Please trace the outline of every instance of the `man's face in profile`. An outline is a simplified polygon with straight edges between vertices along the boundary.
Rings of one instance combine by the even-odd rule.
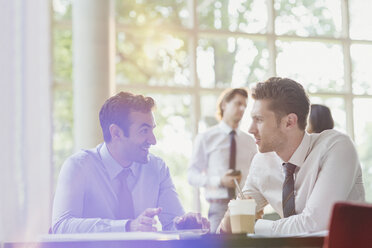
[[[130,122],[131,124],[129,128],[129,136],[124,138],[125,146],[123,153],[125,153],[128,160],[134,162],[143,163],[147,163],[149,158],[148,159],[149,150],[150,146],[156,144],[156,139],[154,135],[153,130],[156,126],[154,118],[153,113],[150,111],[146,113],[134,111],[132,111],[129,116]]]
[[[252,119],[252,123],[249,129],[249,133],[253,134],[256,140],[256,143],[260,152],[262,153],[275,151],[276,152],[282,148],[282,144],[285,142],[286,138],[281,128],[281,122],[278,123],[275,113],[269,109],[270,100],[256,100],[254,103],[251,114]]]

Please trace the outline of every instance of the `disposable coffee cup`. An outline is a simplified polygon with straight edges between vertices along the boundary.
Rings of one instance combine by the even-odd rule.
[[[228,203],[230,214],[230,221],[231,225],[232,233],[254,233],[256,203],[254,199],[243,199],[241,200],[230,200],[229,205]]]

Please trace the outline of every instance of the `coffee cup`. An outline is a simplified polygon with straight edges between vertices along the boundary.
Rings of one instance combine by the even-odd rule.
[[[229,205],[228,203],[230,214],[230,220],[232,233],[254,233],[255,217],[256,207],[256,203],[254,199],[244,199],[240,200],[230,200]]]

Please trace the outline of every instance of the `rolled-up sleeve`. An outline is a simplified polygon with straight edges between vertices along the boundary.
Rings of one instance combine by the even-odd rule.
[[[245,195],[254,199],[255,199],[257,205],[256,210],[256,212],[262,211],[264,207],[268,204],[266,198],[263,196],[259,186],[259,180],[262,176],[260,174],[258,169],[260,165],[260,163],[256,156],[255,156],[252,161],[250,169],[244,186],[242,190],[244,195]]]
[[[217,175],[207,175],[208,165],[208,155],[205,142],[205,134],[198,134],[195,140],[193,147],[193,151],[190,163],[188,170],[188,182],[192,185],[198,187],[219,187],[221,183],[221,176]]]

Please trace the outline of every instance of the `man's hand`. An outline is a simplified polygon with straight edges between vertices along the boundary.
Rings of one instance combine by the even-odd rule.
[[[231,229],[230,218],[230,214],[228,209],[225,213],[225,214],[222,220],[221,221],[216,233],[232,233]]]
[[[152,226],[157,223],[155,219],[154,221],[154,216],[158,215],[161,211],[161,208],[147,208],[144,212],[135,219],[130,222],[129,227],[129,231],[157,231],[156,227]]]
[[[178,230],[183,229],[210,229],[210,222],[205,218],[203,216],[202,218],[200,213],[187,213],[187,214],[175,218],[174,221],[175,225]]]
[[[264,212],[262,209],[261,211],[257,212],[256,213],[256,220],[261,219],[263,218]]]
[[[226,188],[235,188],[235,184],[234,181],[235,178],[238,182],[239,183],[241,179],[241,174],[235,175],[230,174],[233,172],[230,169],[221,179],[221,185]]]
[[[216,233],[232,233],[231,227],[230,216],[229,210],[227,210],[218,228]],[[262,219],[263,214],[264,214],[263,210],[262,210],[256,213],[256,220],[258,219]],[[247,199],[251,199],[253,198],[245,195],[245,198]]]

